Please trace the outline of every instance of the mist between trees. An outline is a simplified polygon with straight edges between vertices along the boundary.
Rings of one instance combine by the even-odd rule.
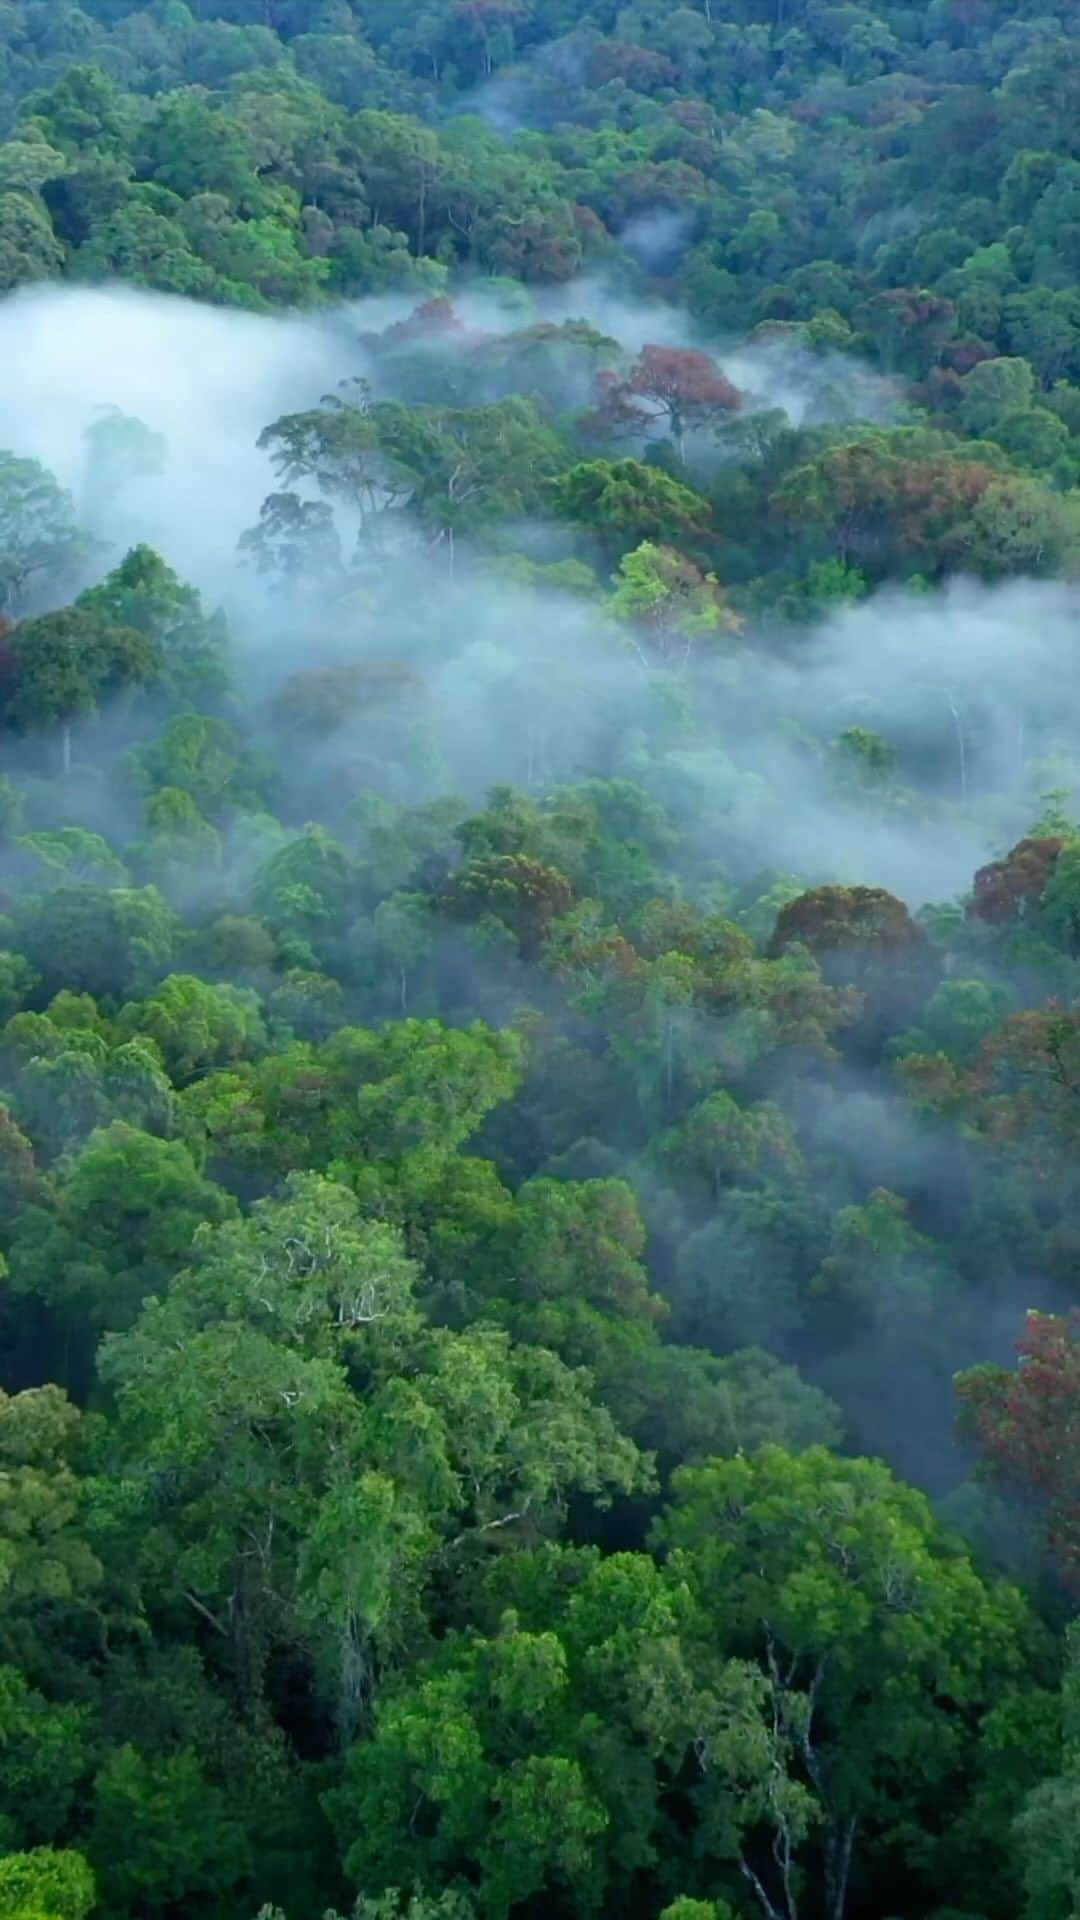
[[[710,339],[681,314],[588,282],[530,301],[501,290],[264,318],[124,289],[23,291],[0,308],[0,724],[0,1185],[3,1245],[0,1558],[0,1915],[249,1915],[270,1899],[297,1920],[359,1896],[363,1920],[628,1910],[675,1920],[909,1913],[1062,1915],[1076,1762],[1059,1638],[1080,1578],[1075,1505],[1079,839],[1073,821],[1080,710],[1072,500],[1013,468],[999,442],[926,425],[894,381],[803,338]]]

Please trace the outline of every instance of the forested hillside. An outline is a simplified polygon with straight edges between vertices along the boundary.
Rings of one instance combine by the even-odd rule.
[[[0,0],[0,1920],[1064,1920],[1080,1915],[1080,1001],[1080,43],[1073,0],[636,0]]]

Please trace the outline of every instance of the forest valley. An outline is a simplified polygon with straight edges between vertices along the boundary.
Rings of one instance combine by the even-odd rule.
[[[0,1910],[9,1920],[1073,1920],[1080,1912],[1080,497],[1080,44],[1071,0],[0,0]]]

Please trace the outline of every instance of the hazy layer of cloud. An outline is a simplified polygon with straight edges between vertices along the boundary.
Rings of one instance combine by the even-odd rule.
[[[0,303],[0,445],[39,459],[70,489],[80,509],[108,539],[127,544],[142,538],[162,548],[180,569],[220,591],[232,568],[237,538],[254,521],[273,480],[272,468],[256,444],[262,428],[285,412],[310,405],[344,379],[372,374],[357,338],[403,317],[414,303],[400,297],[354,303],[327,315],[276,317],[246,315],[123,288],[49,289],[24,290]],[[732,377],[756,405],[784,408],[795,423],[855,407],[864,418],[886,406],[886,386],[845,362],[813,359],[784,347],[760,346],[718,355]],[[584,317],[634,354],[648,343],[689,345],[695,333],[683,314],[659,301],[632,301],[598,281],[582,281],[533,300],[536,316],[555,321]],[[88,494],[85,431],[110,406],[139,418],[169,443],[168,469],[109,502]],[[456,302],[468,326],[491,332],[508,331],[530,319],[498,298],[475,290]]]
[[[255,447],[261,428],[284,411],[310,403],[353,369],[349,351],[334,321],[252,317],[125,289],[64,291],[49,289],[26,291],[0,304],[0,444],[43,461],[72,493],[81,512],[104,517],[103,533],[123,545],[147,539],[191,578],[215,586],[234,566],[237,537],[256,517],[273,477],[268,460]],[[136,416],[168,441],[168,467],[162,475],[142,481],[113,504],[87,500],[85,432],[108,406]]]
[[[650,273],[672,273],[689,244],[694,224],[692,215],[663,208],[658,208],[637,215],[628,222],[617,237],[627,253]]]
[[[650,775],[701,853],[745,872],[772,866],[812,879],[880,882],[915,904],[959,892],[990,848],[1025,828],[1040,790],[1040,760],[1066,746],[1080,716],[1074,589],[1017,582],[992,591],[959,581],[940,595],[885,595],[835,616],[780,655],[751,638],[737,644],[713,675],[709,745],[647,752],[649,678],[592,606],[524,593],[468,568],[451,589],[441,551],[414,549],[380,563],[381,610],[376,621],[361,602],[328,608],[314,595],[268,596],[237,560],[236,543],[276,480],[256,441],[263,427],[286,411],[312,404],[344,378],[369,372],[358,338],[408,311],[409,301],[364,302],[320,317],[257,318],[129,290],[49,290],[25,292],[0,304],[0,444],[41,459],[59,475],[103,540],[99,572],[137,540],[148,540],[184,575],[227,605],[260,695],[298,667],[367,654],[405,658],[423,677],[445,758],[431,777],[477,793],[495,778],[539,788],[584,771]],[[854,724],[885,732],[900,748],[902,781],[920,793],[920,805],[901,809],[839,804],[820,746]],[[107,500],[87,498],[85,430],[110,405],[137,416],[168,441],[168,469]],[[546,298],[540,309],[551,317],[586,317],[634,349],[651,340],[688,340],[685,317],[655,304],[635,305],[600,285],[580,284]],[[788,352],[755,347],[727,357],[729,370],[799,419],[823,403],[807,381],[830,373]],[[475,294],[460,302],[468,323],[497,331],[522,323],[493,297]],[[1003,797],[993,817],[964,806],[991,792]],[[349,764],[348,734],[325,752]],[[867,379],[868,404],[885,402],[881,383]]]

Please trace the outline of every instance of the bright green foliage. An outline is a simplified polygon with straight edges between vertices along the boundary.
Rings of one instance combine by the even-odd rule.
[[[709,512],[707,502],[690,488],[661,469],[628,459],[618,461],[596,460],[577,465],[558,479],[553,492],[558,515],[596,537],[606,550],[616,555],[647,540],[670,545],[706,531]]]
[[[32,1209],[25,1213],[12,1250],[12,1284],[19,1292],[47,1300],[67,1315],[86,1315],[96,1328],[128,1325],[145,1295],[159,1289],[183,1262],[199,1223],[227,1218],[234,1209],[229,1197],[199,1174],[186,1148],[178,1141],[160,1140],[117,1121],[92,1137],[73,1162],[56,1210]]]
[[[151,796],[146,805],[146,836],[129,849],[129,857],[137,873],[154,876],[169,896],[181,900],[193,890],[197,893],[208,875],[221,867],[223,856],[221,836],[204,818],[189,794],[178,788],[164,788]]]
[[[852,1834],[861,1831],[864,1847],[900,1840],[904,1824],[943,1791],[985,1714],[1017,1674],[1026,1656],[1030,1626],[1018,1592],[985,1587],[961,1548],[938,1534],[924,1497],[896,1483],[879,1462],[840,1462],[820,1448],[793,1457],[769,1446],[754,1457],[681,1470],[675,1477],[675,1503],[658,1528],[658,1542],[669,1551],[671,1575],[688,1584],[704,1632],[763,1660],[775,1711],[802,1762],[823,1831],[825,1885],[831,1899],[847,1879]],[[782,1805],[768,1814],[783,1852],[799,1835]]]
[[[39,1848],[27,1853],[12,1853],[0,1859],[0,1912],[6,1920],[64,1920],[86,1920],[96,1902],[96,1888],[93,1873],[84,1858],[74,1851]]]
[[[260,1203],[249,1221],[196,1236],[193,1265],[175,1280],[164,1302],[149,1302],[133,1330],[107,1344],[103,1364],[118,1396],[121,1444],[165,1479],[167,1494],[145,1493],[150,1563],[167,1539],[173,1589],[232,1639],[243,1685],[258,1694],[272,1634],[284,1633],[315,1656],[338,1725],[351,1732],[363,1713],[379,1667],[415,1628],[417,1603],[430,1570],[495,1536],[549,1522],[573,1491],[603,1499],[644,1479],[636,1452],[588,1397],[588,1381],[540,1349],[516,1348],[494,1328],[458,1337],[425,1333],[413,1302],[416,1273],[393,1229],[365,1222],[347,1190],[310,1175],[292,1177],[282,1201]],[[260,1571],[242,1618],[229,1605],[252,1532],[266,1544]],[[349,1390],[349,1376],[369,1382],[363,1399]]]
[[[30,886],[36,881],[53,884],[61,875],[73,881],[107,887],[124,885],[129,877],[123,865],[112,852],[107,841],[100,835],[75,826],[20,835],[15,844],[21,854],[28,857]]]
[[[141,1129],[167,1135],[173,1130],[175,1109],[174,1093],[154,1046],[138,1040],[110,1047],[102,1033],[83,1025],[77,1010],[69,1027],[56,1021],[54,1001],[49,1018],[37,1016],[11,1022],[6,1032],[12,1051],[23,1055],[11,1080],[12,1096],[18,1115],[40,1153],[52,1160],[83,1145],[94,1131],[118,1119]]]
[[[76,604],[102,622],[139,633],[154,650],[159,663],[157,672],[164,685],[186,703],[219,695],[227,685],[228,674],[224,656],[226,635],[223,617],[206,615],[199,593],[182,582],[169,566],[150,548],[140,544],[97,586],[86,590]],[[143,465],[153,455],[140,440],[138,452]]]
[[[899,1036],[891,1049],[899,1059],[911,1054],[943,1053],[953,1059],[968,1062],[973,1058],[982,1042],[992,1032],[1009,1011],[1009,996],[1006,989],[980,980],[949,979],[941,983],[924,1007],[919,1027]]]
[[[153,790],[178,790],[188,794],[197,807],[209,818],[219,817],[230,806],[252,804],[258,797],[258,774],[251,755],[246,754],[233,728],[223,720],[185,711],[171,718],[157,741],[135,753],[133,770]]]
[[[209,1070],[257,1054],[265,1044],[265,1032],[256,995],[248,990],[226,986],[213,986],[191,975],[170,974],[148,999],[125,1006],[117,1017],[116,1031],[121,1040],[145,1035],[157,1045],[172,1080],[181,1085]]]
[[[685,1897],[681,1897],[668,1905],[660,1916],[660,1920],[730,1920],[731,1910],[725,1901],[704,1901]]]
[[[374,1740],[352,1748],[342,1787],[327,1797],[331,1820],[347,1846],[346,1868],[362,1885],[390,1885],[410,1867],[425,1886],[469,1872],[484,1913],[505,1915],[522,1889],[556,1898],[584,1912],[625,1890],[634,1871],[652,1863],[660,1822],[655,1767],[665,1763],[675,1770],[695,1728],[725,1725],[725,1750],[718,1771],[734,1792],[769,1769],[770,1742],[757,1723],[758,1686],[747,1667],[718,1663],[703,1689],[686,1667],[679,1636],[686,1596],[666,1589],[655,1567],[643,1557],[623,1554],[575,1579],[572,1565],[547,1630],[512,1611],[503,1614],[492,1637],[461,1636],[410,1683],[389,1692],[378,1713]],[[412,1835],[405,1831],[410,1804],[424,1812]]]
[[[645,540],[632,551],[625,553],[620,563],[618,581],[609,605],[613,615],[641,635],[643,645],[654,651],[662,662],[674,664],[681,659],[689,659],[695,644],[736,628],[739,622],[728,607],[715,575],[705,575],[695,563],[673,548]]]
[[[88,1766],[86,1710],[74,1705],[53,1705],[43,1694],[29,1687],[16,1667],[0,1664],[0,1839],[14,1846],[51,1843],[69,1822],[76,1794]]]
[[[2,1655],[45,1684],[55,1681],[58,1661],[65,1659],[64,1636],[93,1628],[104,1571],[83,1532],[83,1493],[74,1466],[82,1436],[82,1418],[57,1387],[42,1387],[0,1397],[0,1471],[3,1475],[4,1499],[0,1517],[0,1594],[3,1600]]]

